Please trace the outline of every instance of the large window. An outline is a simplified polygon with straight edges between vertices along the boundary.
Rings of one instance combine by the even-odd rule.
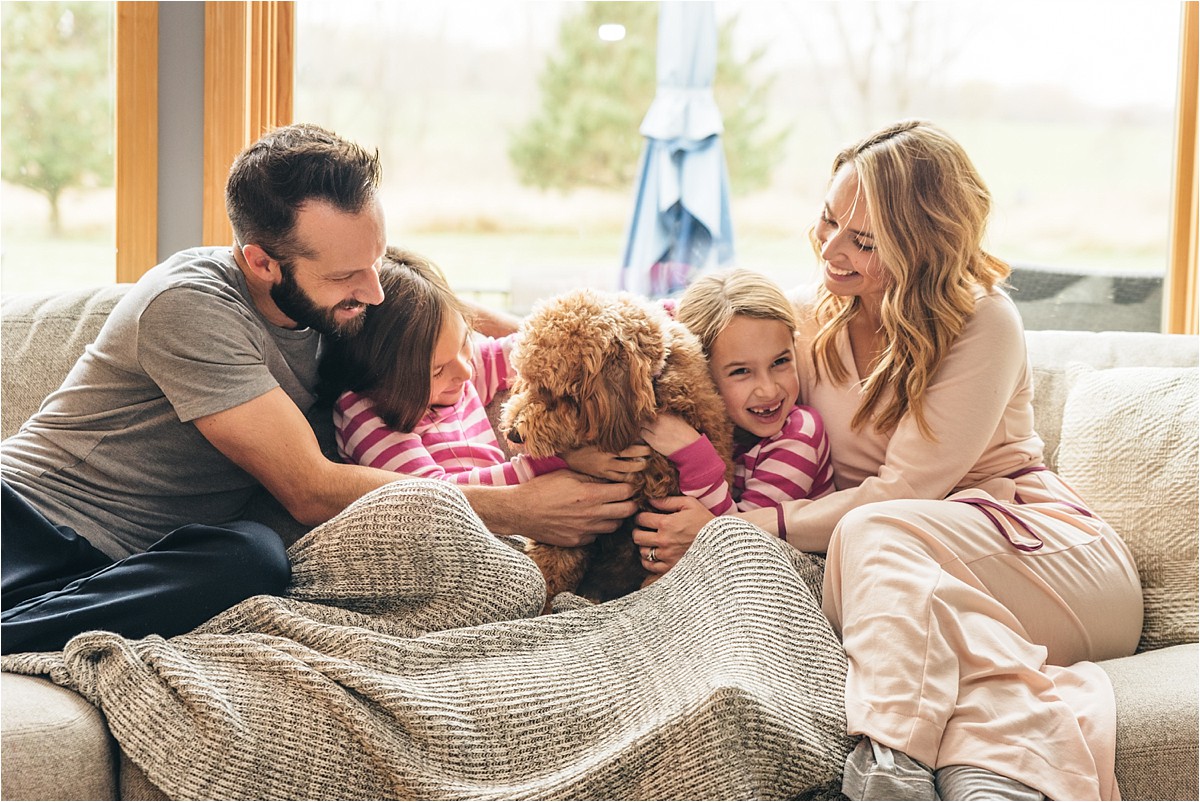
[[[805,237],[824,190],[836,149],[885,122],[910,115],[935,120],[963,142],[993,190],[997,202],[988,246],[999,256],[1021,265],[1161,280],[1167,262],[1180,13],[1178,3],[1129,0],[1083,4],[1003,2],[748,2],[717,0],[722,47],[715,89],[727,126],[737,264],[763,270],[788,286],[810,279],[816,266]],[[504,300],[521,313],[535,297],[572,285],[616,286],[642,140],[636,130],[652,96],[657,3],[383,0],[376,2],[297,4],[296,118],[320,122],[382,151],[390,239],[434,257],[461,290]],[[593,166],[542,189],[532,180],[519,152],[532,131],[574,142],[573,149],[545,147],[541,169],[565,174],[582,163]],[[606,42],[596,24],[606,14],[626,28],[624,37]],[[758,120],[749,139],[734,130],[734,118]],[[599,122],[612,119],[626,128],[621,141]]]
[[[224,244],[231,240],[223,202],[225,179],[234,155],[267,128],[291,122],[293,4],[284,0],[245,2],[128,2],[4,2],[3,60],[4,168],[3,293],[48,292],[114,282],[131,282],[176,250],[202,244]],[[75,214],[68,227],[63,202],[86,197],[86,209],[103,224],[79,225],[88,216]],[[24,188],[46,196],[39,206]],[[40,224],[43,207],[48,207],[47,225]]]
[[[391,240],[428,253],[446,269],[460,291],[525,312],[535,298],[572,286],[616,287],[644,141],[636,130],[653,97],[658,3],[569,2],[568,0],[304,0],[290,3],[3,2],[4,183],[0,294],[134,279],[180,237],[163,237],[153,220],[162,212],[188,219],[189,232],[200,230],[199,214],[183,205],[202,195],[205,210],[201,234],[188,233],[185,245],[228,239],[219,198],[229,157],[265,124],[314,120],[381,150]],[[997,198],[988,247],[1020,268],[1019,296],[1032,311],[1047,292],[1051,324],[1081,325],[1064,319],[1062,300],[1071,298],[1093,327],[1153,327],[1168,259],[1173,277],[1194,280],[1195,260],[1166,253],[1171,235],[1179,254],[1194,226],[1196,2],[1105,0],[1091,3],[715,0],[720,27],[716,100],[725,119],[737,264],[758,268],[789,285],[808,280],[815,266],[805,235],[826,183],[834,150],[883,122],[904,116],[928,117],[948,128],[969,148]],[[166,128],[155,131],[158,37],[185,34],[189,46],[205,42],[204,61],[181,66],[178,41],[162,50],[171,69],[203,77],[203,96],[187,100],[204,143],[188,146],[189,171],[204,157],[203,191],[169,180],[159,201],[151,151],[179,139]],[[1191,45],[1180,56],[1180,7],[1191,12]],[[179,158],[167,156],[168,180],[181,170]],[[112,118],[117,111],[115,205]]]
[[[2,114],[3,168],[0,198],[3,213],[0,231],[0,293],[51,290],[113,282],[115,274],[114,120],[115,116],[115,3],[92,2],[2,2],[0,8]]]

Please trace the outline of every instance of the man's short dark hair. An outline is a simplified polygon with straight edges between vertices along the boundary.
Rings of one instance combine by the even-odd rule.
[[[237,245],[258,244],[273,258],[282,261],[290,261],[300,256],[312,257],[294,235],[297,212],[302,205],[313,200],[323,201],[346,213],[357,214],[374,200],[382,176],[378,151],[371,152],[316,125],[301,123],[272,130],[243,151],[233,162],[226,188],[226,207]]]

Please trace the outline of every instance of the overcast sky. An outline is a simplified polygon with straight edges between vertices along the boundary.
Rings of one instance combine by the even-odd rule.
[[[921,0],[921,16],[941,34],[962,42],[962,54],[953,62],[953,77],[962,80],[981,79],[1004,86],[1050,83],[1070,86],[1076,94],[1093,103],[1115,107],[1144,104],[1170,109],[1175,103],[1179,40],[1180,3],[1176,0]],[[299,0],[300,15],[325,24],[369,24],[376,28],[387,26],[481,47],[525,45],[540,49],[553,45],[561,15],[577,3],[564,0]],[[797,46],[804,25],[803,43],[819,53],[823,47],[833,47],[829,0],[714,0],[719,19],[738,13],[740,45],[747,46],[785,36],[792,45],[767,50],[772,67],[784,67],[788,59],[809,56]],[[839,0],[840,11],[852,26],[860,23],[866,36],[868,6],[896,6],[895,0]],[[860,20],[853,10],[864,10]]]

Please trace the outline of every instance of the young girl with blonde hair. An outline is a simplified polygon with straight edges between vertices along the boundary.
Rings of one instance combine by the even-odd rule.
[[[734,473],[732,489],[724,480],[722,463],[709,441],[683,420],[673,415],[662,415],[643,433],[647,444],[670,458],[679,470],[681,491],[698,500],[714,514],[769,508],[781,513],[783,501],[819,497],[833,489],[828,440],[819,413],[800,403],[794,339],[796,324],[792,306],[780,288],[764,275],[743,268],[702,275],[692,283],[679,300],[675,317],[700,339],[714,381],[735,426]]]
[[[846,699],[849,733],[864,736],[846,763],[843,793],[852,798],[901,799],[1116,799],[1114,699],[1106,673],[1092,662],[1131,654],[1139,641],[1143,603],[1137,569],[1121,537],[1043,462],[1043,442],[1033,429],[1032,380],[1020,315],[1001,287],[1009,268],[981,249],[991,196],[960,144],[926,121],[907,121],[887,127],[837,155],[825,201],[811,237],[824,269],[821,285],[798,298],[800,386],[806,401],[822,411],[831,442],[837,491],[821,498],[787,502],[781,522],[762,510],[740,514],[769,532],[785,526],[788,541],[802,550],[828,553],[823,599],[825,612],[842,638],[849,660]],[[634,539],[670,567],[686,549],[710,513],[678,498],[661,513],[640,513]]]

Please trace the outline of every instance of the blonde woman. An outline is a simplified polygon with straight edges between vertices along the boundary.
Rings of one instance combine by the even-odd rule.
[[[1043,461],[1043,444],[1033,429],[1031,375],[1019,313],[1001,288],[1009,269],[981,249],[991,196],[960,144],[928,122],[908,121],[885,128],[837,155],[823,209],[811,235],[825,270],[820,287],[798,295],[800,393],[822,414],[830,438],[837,491],[822,498],[785,503],[783,521],[789,543],[803,550],[828,553],[823,605],[850,658],[846,699],[849,732],[865,736],[847,761],[843,791],[853,799],[1014,798],[1115,799],[1115,704],[1106,674],[1091,661],[1131,654],[1138,643],[1143,605],[1136,567],[1124,543]],[[685,499],[671,499],[661,513],[642,513],[635,539],[669,565],[679,559],[709,514]],[[738,513],[770,533],[779,527],[772,510]]]

